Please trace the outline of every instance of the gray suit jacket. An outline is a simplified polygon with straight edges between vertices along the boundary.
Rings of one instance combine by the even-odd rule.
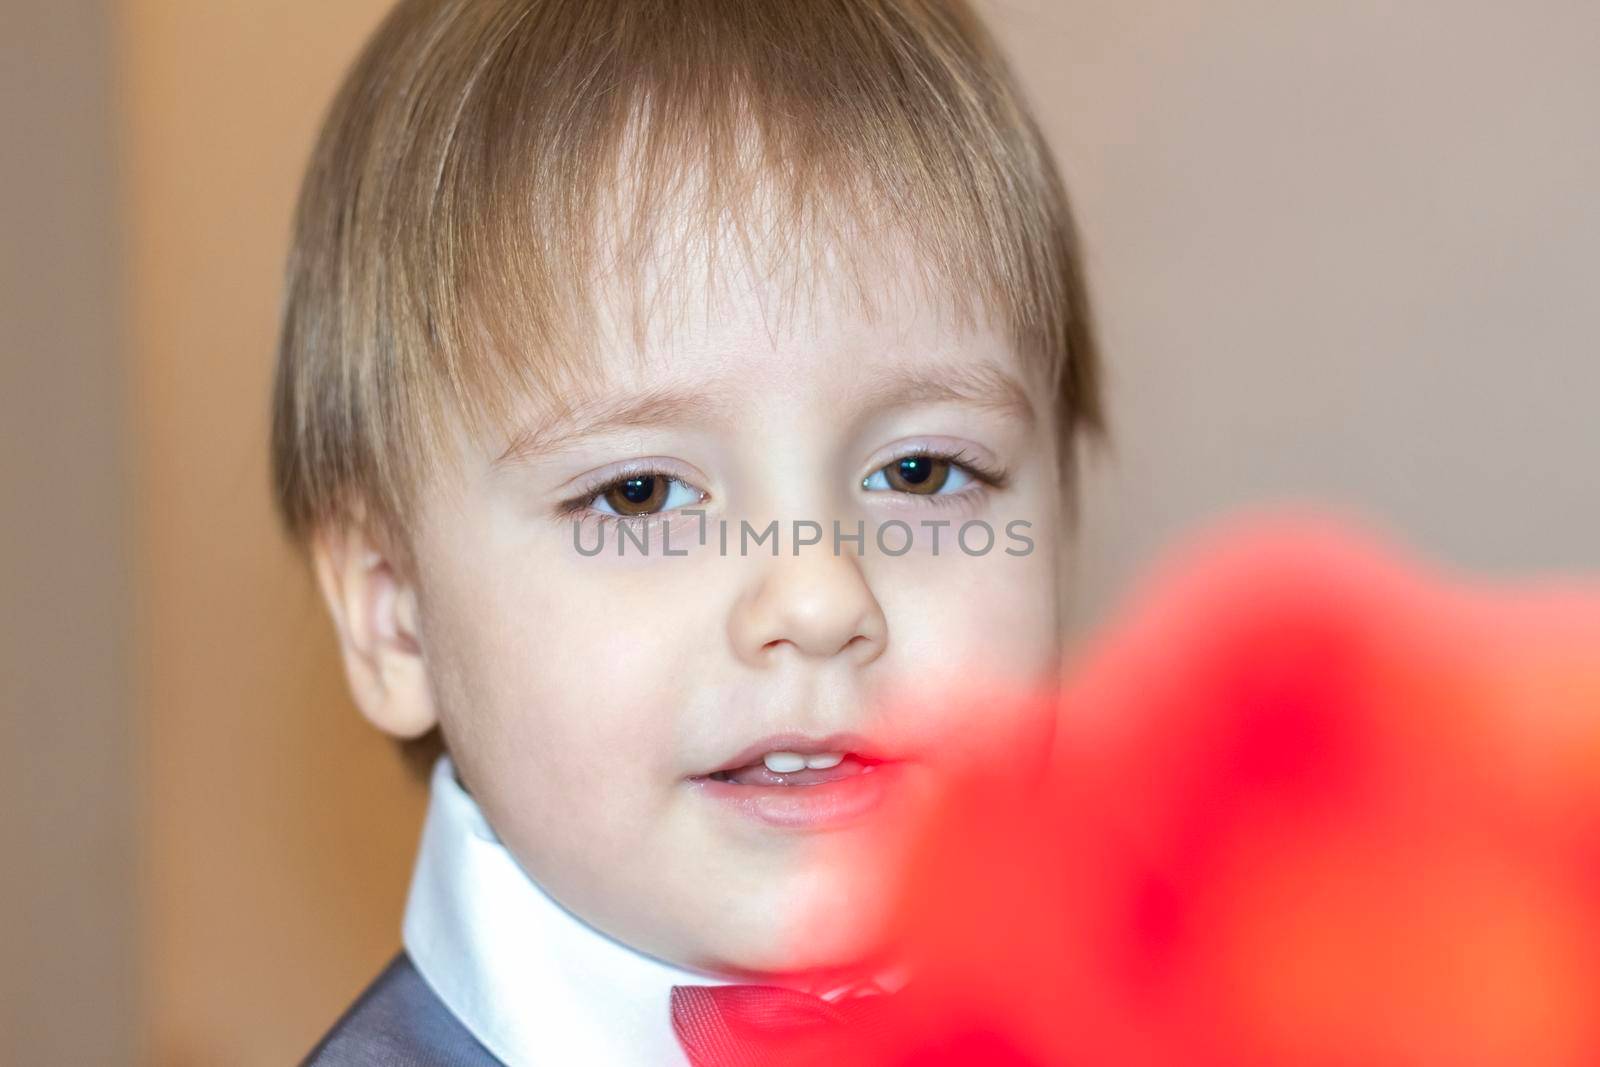
[[[301,1067],[503,1067],[456,1018],[427,985],[403,950],[385,968],[304,1060]]]

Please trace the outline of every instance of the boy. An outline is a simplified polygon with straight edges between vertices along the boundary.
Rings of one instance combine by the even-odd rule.
[[[1055,725],[1049,714],[950,701],[975,669],[1011,685],[1047,683],[1059,665],[1059,583],[1078,439],[1099,426],[1095,355],[1066,199],[1048,153],[995,46],[961,0],[403,0],[371,41],[334,103],[301,193],[273,413],[275,492],[290,535],[308,547],[358,706],[384,732],[443,741],[397,958],[309,1057],[312,1064],[660,1064],[713,1061],[682,992],[738,983],[838,1000],[904,980],[873,943],[884,918],[877,864],[830,862],[893,817],[922,811],[950,770],[978,759],[1006,759],[1024,776],[1043,766]]]

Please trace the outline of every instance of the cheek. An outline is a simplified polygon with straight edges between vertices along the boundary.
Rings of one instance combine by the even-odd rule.
[[[554,797],[589,796],[592,810],[613,810],[611,793],[624,810],[642,781],[660,779],[653,771],[671,764],[672,657],[661,641],[658,619],[638,611],[589,608],[595,597],[549,576],[500,575],[499,580],[466,582],[434,596],[427,605],[429,663],[446,732],[460,764],[488,788],[509,794],[498,799],[507,806],[530,806]],[[612,773],[623,766],[630,774]]]
[[[1055,694],[1062,664],[1062,634],[1055,557],[1042,542],[1031,556],[929,561],[922,577],[898,583],[888,605],[894,679],[882,694],[894,714],[906,717],[905,727],[926,738],[948,739],[936,746],[969,757],[1013,761],[1050,748],[1056,724]]]
[[[1052,557],[1042,546],[1028,557],[993,556],[928,560],[903,575],[889,576],[880,599],[889,620],[890,642],[904,671],[931,686],[980,680],[1029,685],[1057,667],[1061,651],[1062,633],[1058,580]]]

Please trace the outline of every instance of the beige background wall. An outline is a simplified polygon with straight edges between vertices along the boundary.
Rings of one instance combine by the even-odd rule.
[[[276,533],[268,504],[264,440],[279,279],[294,191],[319,115],[381,3],[235,0],[126,0],[119,8],[129,247],[128,277],[140,467],[141,652],[145,803],[144,963],[148,1054],[163,1067],[291,1063],[393,951],[421,800],[389,747],[363,725],[345,700],[330,637],[311,587]]]
[[[183,1065],[292,1063],[392,950],[422,799],[393,754],[349,709],[313,592],[271,527],[265,489],[265,409],[284,235],[297,176],[333,82],[384,4],[378,0],[127,0],[111,5],[0,0],[0,120],[28,151],[5,153],[0,439],[4,513],[0,605],[6,856],[3,963],[2,1062],[127,1062]],[[990,0],[988,7],[1042,108],[1079,206],[1110,366],[1116,453],[1092,467],[1074,602],[1080,626],[1102,616],[1142,560],[1192,523],[1244,503],[1294,496],[1339,502],[1445,560],[1493,573],[1600,568],[1600,359],[1596,358],[1600,278],[1600,7],[1587,0],[1416,0],[1403,6],[1368,0]],[[137,595],[132,615],[118,607],[123,583]],[[128,890],[137,846],[139,911]]]
[[[1409,0],[1205,0],[995,0],[990,4],[1047,114],[1087,231],[1110,363],[1118,455],[1092,478],[1080,575],[1080,619],[1098,618],[1143,558],[1190,523],[1248,502],[1297,496],[1335,503],[1448,561],[1491,573],[1592,568],[1600,563],[1600,85],[1600,6],[1588,0]]]
[[[88,3],[0,0],[0,1065],[125,1063],[134,1038],[135,912],[130,892],[135,860],[130,710],[127,503],[130,488],[122,400],[127,375],[119,364],[114,126],[109,101],[111,34],[103,16]]]

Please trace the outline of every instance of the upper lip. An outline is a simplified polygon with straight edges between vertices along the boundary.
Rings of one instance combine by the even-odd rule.
[[[887,762],[893,758],[876,742],[858,733],[837,733],[821,737],[793,732],[771,735],[754,742],[731,756],[721,764],[704,772],[700,776],[738,769],[759,762],[768,752],[781,751],[808,755],[833,752],[848,753],[870,762]]]

